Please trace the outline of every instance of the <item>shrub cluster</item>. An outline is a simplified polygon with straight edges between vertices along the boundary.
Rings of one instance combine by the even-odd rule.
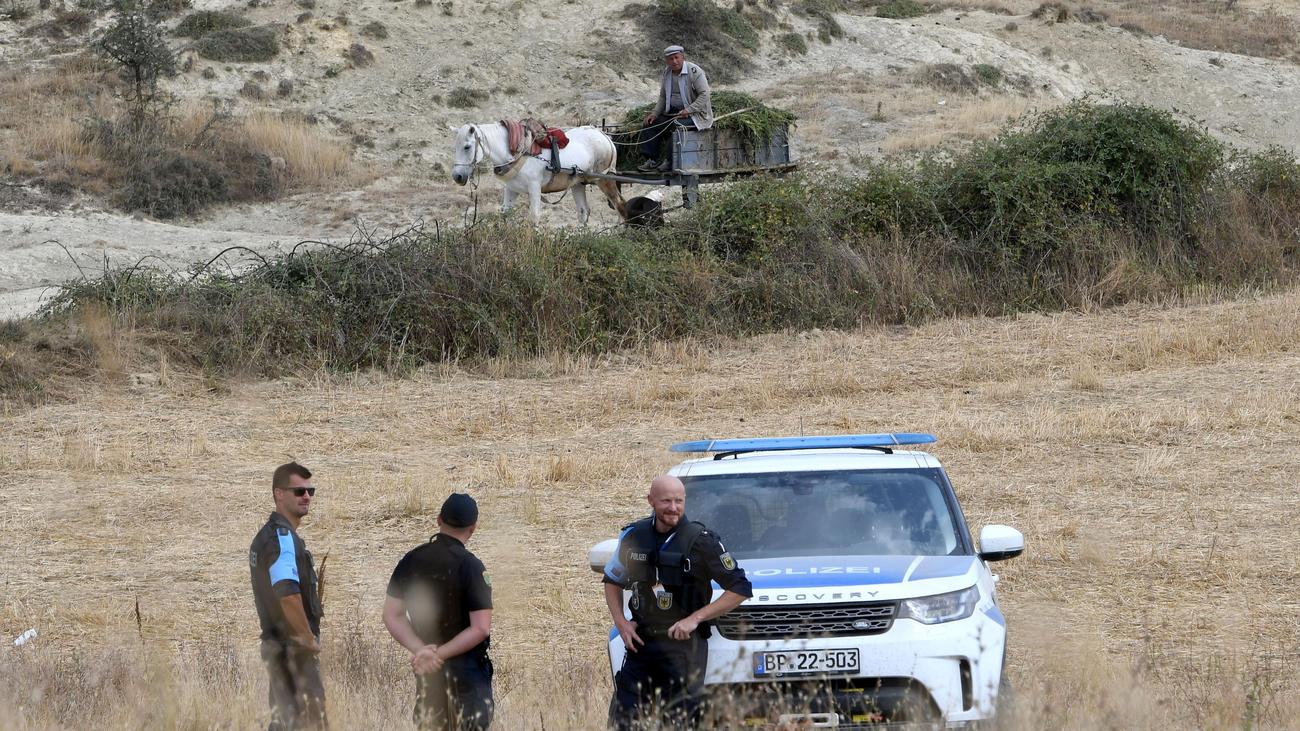
[[[759,35],[750,20],[733,6],[722,7],[712,0],[658,0],[654,5],[630,7],[646,41],[642,47],[642,57],[648,59],[659,59],[664,48],[674,43],[686,47],[688,57],[703,66],[712,82],[733,82],[752,67],[752,58],[759,45]],[[653,64],[656,72],[662,69],[661,64]]]
[[[210,60],[226,62],[263,62],[271,60],[279,54],[279,30],[275,25],[242,28],[228,28],[207,33],[196,41],[194,46],[199,55]]]
[[[876,8],[876,16],[891,19],[907,19],[921,16],[927,13],[925,6],[916,0],[888,0]]]
[[[777,43],[788,51],[798,55],[806,55],[808,51],[808,46],[802,35],[796,32],[789,32],[778,35],[776,38]]]
[[[88,308],[116,313],[178,359],[221,372],[274,374],[304,366],[405,368],[443,359],[534,355],[558,350],[597,351],[658,339],[858,324],[863,321],[910,322],[938,315],[1002,313],[1019,309],[1106,305],[1161,295],[1203,282],[1233,285],[1294,280],[1300,248],[1300,166],[1285,150],[1226,154],[1204,132],[1144,106],[1077,103],[1021,121],[999,137],[943,159],[880,163],[860,177],[756,178],[708,190],[700,205],[656,231],[625,230],[613,233],[540,231],[492,218],[467,228],[416,228],[381,241],[361,233],[348,246],[307,246],[252,266],[199,268],[187,279],[133,267],[66,284],[42,313],[49,328]],[[202,178],[201,170],[172,165],[158,174]]]
[[[832,235],[841,236],[865,232],[910,237],[938,237],[958,243],[971,262],[1011,260],[1020,265],[1036,263],[1071,245],[1076,232],[1101,226],[1153,240],[1195,242],[1199,208],[1226,164],[1221,146],[1202,130],[1180,122],[1167,112],[1133,104],[1096,104],[1085,99],[1023,120],[992,140],[978,143],[958,155],[926,158],[915,166],[900,162],[880,164],[863,178],[825,187],[778,182],[741,185],[711,199],[705,221],[726,253],[747,253],[793,234],[762,223],[775,216],[787,226],[799,221],[781,195],[799,196],[793,211],[827,209],[836,214],[815,216],[818,222],[834,225]],[[758,185],[776,186],[770,192],[742,192]]]
[[[446,99],[447,106],[460,109],[466,109],[478,106],[481,102],[486,101],[489,97],[488,93],[480,89],[465,87],[456,87],[449,92]]]
[[[215,31],[243,28],[252,25],[251,21],[237,14],[221,11],[197,11],[184,17],[173,30],[175,34],[183,37],[198,38]]]
[[[818,25],[818,38],[825,43],[829,43],[834,39],[844,37],[843,29],[835,18],[833,14],[846,9],[844,0],[798,0],[791,8],[795,13],[815,19]]]

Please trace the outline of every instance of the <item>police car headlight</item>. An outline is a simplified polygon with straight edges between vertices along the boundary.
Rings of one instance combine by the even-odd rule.
[[[909,618],[925,624],[935,624],[963,619],[972,615],[980,597],[977,585],[963,590],[939,595],[904,600],[901,604],[899,618]]]

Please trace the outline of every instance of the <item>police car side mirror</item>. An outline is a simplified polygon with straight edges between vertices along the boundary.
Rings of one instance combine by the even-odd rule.
[[[1024,537],[1018,530],[1004,525],[987,525],[980,531],[980,550],[979,557],[985,561],[999,561],[1013,558],[1022,554],[1024,550]]]
[[[603,573],[605,566],[616,550],[618,545],[618,539],[610,539],[600,542],[591,548],[588,554],[588,561],[590,569],[597,573]]]

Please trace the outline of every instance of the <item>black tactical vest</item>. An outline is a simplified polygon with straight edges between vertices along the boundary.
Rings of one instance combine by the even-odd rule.
[[[654,517],[650,516],[626,527],[631,529],[624,538],[626,577],[627,585],[632,594],[629,604],[634,620],[653,631],[663,631],[679,620],[708,604],[712,596],[707,579],[693,573],[690,556],[696,540],[704,530],[703,524],[691,521],[682,522],[661,549],[654,527]],[[656,595],[655,584],[661,585],[663,591]]]

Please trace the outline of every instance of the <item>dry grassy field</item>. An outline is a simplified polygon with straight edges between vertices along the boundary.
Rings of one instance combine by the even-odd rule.
[[[596,360],[553,358],[467,370],[449,367],[397,381],[379,375],[337,379],[322,376],[225,386],[161,366],[136,385],[88,384],[77,402],[3,414],[0,420],[0,728],[251,728],[262,722],[266,708],[246,566],[247,543],[270,510],[269,471],[292,456],[314,469],[320,492],[302,534],[325,569],[325,660],[331,716],[337,728],[405,728],[411,692],[404,661],[378,621],[385,582],[398,557],[433,531],[433,513],[447,491],[468,490],[481,501],[483,521],[472,545],[492,571],[497,607],[493,637],[500,729],[601,728],[609,691],[603,648],[607,620],[597,579],[584,565],[586,549],[641,513],[649,477],[671,464],[666,444],[694,437],[900,430],[932,431],[973,527],[1004,522],[1024,531],[1026,556],[997,566],[1011,633],[1011,670],[1018,688],[1020,729],[1300,728],[1297,682],[1296,454],[1300,454],[1300,291],[1217,302],[1213,298],[1112,311],[937,322],[923,327],[780,335],[717,344],[675,343]],[[31,626],[41,636],[19,649],[10,641]]]

